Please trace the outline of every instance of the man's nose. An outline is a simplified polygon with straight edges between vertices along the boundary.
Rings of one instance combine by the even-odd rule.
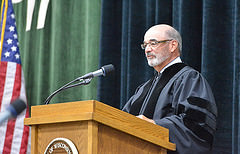
[[[145,53],[151,52],[152,50],[151,46],[148,44],[145,49]]]

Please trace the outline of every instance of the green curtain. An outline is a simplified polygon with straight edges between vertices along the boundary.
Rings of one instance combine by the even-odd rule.
[[[28,102],[30,106],[43,104],[45,99],[54,91],[70,81],[89,72],[93,71],[99,68],[98,63],[99,49],[101,1],[97,0],[50,0],[48,7],[44,29],[36,29],[39,9],[41,1],[36,0],[31,29],[30,31],[25,31],[26,27],[27,5],[27,0],[24,0],[20,3],[14,4],[20,51],[25,80]],[[89,85],[68,89],[58,94],[52,99],[50,103],[68,102],[73,101],[91,99],[96,99],[97,91],[97,80],[93,79]]]

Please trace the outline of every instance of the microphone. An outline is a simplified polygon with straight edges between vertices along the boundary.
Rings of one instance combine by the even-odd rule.
[[[4,122],[6,120],[10,118],[16,118],[26,107],[26,105],[24,101],[20,99],[18,99],[16,100],[7,107],[6,110],[0,113],[0,124]]]
[[[78,80],[83,79],[91,78],[101,76],[105,76],[111,74],[114,70],[114,66],[111,64],[107,64],[109,65],[106,65],[102,67],[98,70],[93,72],[91,72],[83,76],[78,78]]]
[[[68,83],[63,86],[55,91],[49,96],[48,97],[44,102],[44,104],[49,104],[51,99],[52,99],[52,97],[61,91],[69,88],[75,87],[81,85],[86,85],[90,83],[92,79],[92,78],[100,76],[105,76],[111,74],[113,71],[114,73],[114,66],[111,64],[107,64],[109,65],[106,65],[102,67],[98,70],[93,72],[88,73],[83,76],[79,77]],[[78,82],[79,80],[79,83],[74,84],[72,83]]]

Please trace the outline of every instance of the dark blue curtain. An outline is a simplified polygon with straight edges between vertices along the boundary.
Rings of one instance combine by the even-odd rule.
[[[218,108],[218,119],[217,132],[215,136],[214,147],[214,153],[231,153],[236,154],[240,152],[239,144],[240,140],[239,134],[240,126],[239,111],[240,107],[239,96],[239,82],[240,50],[239,46],[240,42],[240,0],[201,0],[195,1],[181,0],[102,0],[101,34],[100,51],[100,65],[111,63],[116,67],[115,75],[100,79],[98,90],[98,99],[103,102],[117,108],[121,108],[135,91],[136,87],[151,77],[153,73],[153,69],[147,65],[144,53],[140,47],[145,31],[154,24],[165,23],[173,26],[182,34],[183,42],[183,47],[182,58],[184,62],[201,72],[205,76],[212,88],[214,93]]]

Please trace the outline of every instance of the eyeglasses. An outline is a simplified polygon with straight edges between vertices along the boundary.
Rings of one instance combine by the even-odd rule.
[[[150,45],[150,46],[155,48],[155,46],[156,48],[159,43],[164,43],[168,41],[171,41],[173,39],[167,39],[169,40],[155,41],[150,41],[149,43],[145,43],[141,44],[141,48],[144,49],[148,46],[146,45]]]

